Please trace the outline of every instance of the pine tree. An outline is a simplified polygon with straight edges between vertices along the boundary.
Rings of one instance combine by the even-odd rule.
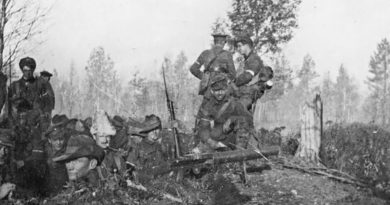
[[[351,122],[354,118],[354,114],[357,110],[359,96],[357,92],[357,88],[353,81],[347,72],[347,71],[342,64],[339,69],[338,76],[336,82],[336,94],[335,98],[336,108],[336,122]]]
[[[367,82],[370,90],[371,106],[374,106],[373,110],[374,112],[372,118],[374,121],[379,122],[383,125],[390,123],[388,118],[389,114],[388,108],[389,84],[389,70],[388,68],[390,56],[390,45],[387,39],[383,39],[378,45],[376,51],[371,58],[369,66],[370,66],[369,73],[370,71],[370,76],[368,77]]]
[[[84,107],[87,109],[87,113],[91,114],[93,113],[94,105],[97,104],[101,108],[108,112],[113,113],[113,101],[116,97],[112,95],[113,89],[113,81],[115,74],[114,67],[114,63],[110,57],[110,56],[106,54],[103,47],[98,47],[93,49],[90,55],[87,65],[86,69],[87,73],[87,85],[88,83],[87,91],[87,97],[84,102],[89,106]]]
[[[299,79],[299,83],[297,87],[299,91],[297,98],[301,100],[301,101],[306,100],[307,96],[308,97],[312,90],[313,84],[312,86],[312,81],[319,76],[315,70],[315,63],[311,56],[308,54],[303,58],[303,63],[301,68],[297,73],[297,78]]]
[[[331,121],[335,121],[336,119],[335,103],[336,87],[335,82],[333,82],[330,76],[330,72],[327,72],[324,76],[321,87],[321,96],[323,103],[323,110],[324,122]]]

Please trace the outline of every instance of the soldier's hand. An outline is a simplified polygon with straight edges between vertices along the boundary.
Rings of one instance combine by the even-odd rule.
[[[230,132],[232,129],[232,125],[231,127],[232,123],[232,120],[229,118],[223,125],[223,133],[225,133],[225,134]]]
[[[11,191],[15,190],[15,186],[16,188],[15,184],[9,183],[5,183],[1,185],[0,188],[0,199],[2,199],[8,195]]]
[[[17,162],[16,160],[17,169],[18,169],[24,166],[24,161],[22,160],[18,160]]]

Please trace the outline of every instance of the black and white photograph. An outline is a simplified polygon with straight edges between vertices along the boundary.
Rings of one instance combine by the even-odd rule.
[[[390,0],[102,0],[0,0],[0,205],[11,205],[292,205],[390,205]]]

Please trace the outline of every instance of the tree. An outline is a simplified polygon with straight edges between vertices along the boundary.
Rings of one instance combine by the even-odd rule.
[[[49,9],[43,9],[39,2],[24,0],[1,0],[0,23],[0,71],[2,71],[5,65],[11,64],[18,55],[23,49],[23,47],[28,41],[29,45],[33,45],[32,40],[39,35],[42,31],[42,24],[44,20],[48,13]]]
[[[338,76],[336,81],[335,92],[336,93],[335,97],[336,117],[336,121],[341,122],[351,122],[357,110],[359,96],[357,92],[357,88],[354,84],[353,81],[347,72],[347,71],[342,64],[339,69]]]
[[[265,97],[268,100],[272,100],[274,101],[279,99],[286,93],[288,88],[292,87],[292,70],[287,59],[286,58],[284,54],[281,54],[274,59],[273,71],[274,71],[273,86],[271,90],[267,91],[267,93]]]
[[[138,71],[134,73],[132,77],[128,83],[126,88],[127,92],[124,93],[122,97],[122,101],[124,104],[126,109],[130,110],[131,114],[134,115],[142,115],[146,113],[148,103],[147,100],[147,96],[150,92],[144,92],[148,90],[146,83],[146,78],[140,77],[139,75],[139,71]]]
[[[330,121],[334,121],[336,119],[336,115],[335,106],[336,108],[335,101],[335,97],[336,93],[335,93],[337,89],[334,80],[333,82],[328,71],[324,76],[321,87],[321,95],[323,103],[323,110],[324,122]]]
[[[112,94],[116,89],[113,85],[116,83],[113,83],[116,74],[114,68],[114,63],[108,54],[106,54],[103,47],[98,47],[93,49],[90,55],[87,65],[86,69],[87,73],[87,92],[86,99],[83,101],[89,106],[85,106],[88,114],[93,114],[93,109],[95,104],[108,112],[114,112],[114,106],[112,106],[116,100],[115,96]]]
[[[297,72],[297,76],[299,79],[298,89],[300,90],[301,95],[300,97],[306,98],[311,91],[311,86],[312,80],[313,80],[318,77],[318,75],[315,70],[315,63],[311,56],[308,54],[304,57],[303,62],[301,69]]]
[[[279,45],[287,42],[293,37],[293,29],[298,27],[296,12],[301,0],[234,0],[232,6],[233,8],[231,12],[228,12],[228,16],[231,22],[231,29],[234,36],[245,35],[253,36],[255,48],[258,51],[262,51],[266,52],[269,51],[274,52],[280,50]]]
[[[388,118],[389,115],[388,110],[388,90],[389,86],[388,81],[389,71],[388,67],[390,56],[390,45],[387,39],[385,38],[378,44],[377,49],[371,58],[369,66],[370,66],[369,71],[370,75],[367,79],[367,83],[370,90],[370,97],[377,100],[370,101],[374,104],[370,105],[375,107],[373,115],[373,121],[380,121],[383,125],[389,123]]]

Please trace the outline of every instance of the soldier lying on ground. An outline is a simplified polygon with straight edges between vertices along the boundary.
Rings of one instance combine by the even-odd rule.
[[[90,137],[86,135],[74,135],[69,139],[64,153],[57,157],[53,158],[53,162],[64,163],[66,166],[69,181],[77,181],[85,183],[89,186],[99,186],[101,182],[96,169],[101,163],[104,157],[104,150],[96,144],[96,142]]]
[[[66,122],[66,118],[64,122],[57,122],[58,118],[53,118],[54,122],[48,129],[46,135],[47,141],[45,145],[45,150],[46,158],[48,166],[48,174],[46,180],[46,189],[49,195],[53,195],[57,193],[62,190],[62,188],[65,184],[68,179],[66,168],[64,164],[57,163],[53,161],[54,157],[59,155],[64,152],[66,137],[66,131],[63,127]]]
[[[138,136],[134,135],[132,136],[133,142],[132,150],[129,154],[127,161],[133,164],[138,168],[148,167],[153,166],[153,164],[161,160],[162,160],[162,156],[161,137],[160,133],[161,129],[161,123],[160,119],[156,116],[148,116],[145,118],[151,117],[155,117],[158,121],[159,125],[153,129],[142,133],[143,137]]]
[[[1,172],[0,179],[0,199],[2,199],[6,197],[11,191],[15,190],[16,186],[13,182],[13,170],[11,166],[12,166],[11,157],[12,148],[14,147],[14,143],[11,139],[10,135],[6,133],[0,133],[0,168]]]

